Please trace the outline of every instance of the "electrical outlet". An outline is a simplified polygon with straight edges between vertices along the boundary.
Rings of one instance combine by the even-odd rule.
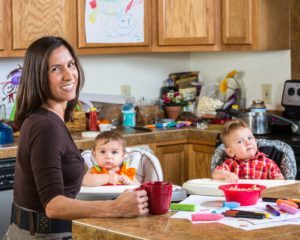
[[[270,104],[272,103],[272,85],[270,84],[262,84],[262,99],[263,99],[265,103]]]
[[[131,85],[121,85],[121,95],[123,96],[127,96],[125,97],[131,96]]]

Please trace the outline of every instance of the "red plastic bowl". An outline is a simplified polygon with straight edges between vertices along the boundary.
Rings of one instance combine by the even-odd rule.
[[[219,190],[223,190],[226,200],[226,201],[230,201],[239,202],[242,206],[246,206],[255,205],[258,201],[261,195],[261,192],[266,189],[266,187],[262,185],[254,184],[228,184],[219,186]]]

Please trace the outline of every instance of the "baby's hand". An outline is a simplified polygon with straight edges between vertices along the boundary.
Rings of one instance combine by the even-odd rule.
[[[120,180],[121,184],[127,185],[131,185],[133,182],[128,176],[124,175],[120,175],[119,178],[119,182]]]
[[[108,183],[111,184],[115,185],[119,183],[120,181],[120,176],[118,174],[114,173],[110,173],[109,176],[109,178]]]
[[[238,180],[238,176],[234,173],[226,171],[227,172],[222,173],[224,174],[225,181],[232,183],[236,183]]]

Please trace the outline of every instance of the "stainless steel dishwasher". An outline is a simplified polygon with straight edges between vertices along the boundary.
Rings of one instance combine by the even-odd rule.
[[[10,223],[11,212],[11,208],[13,200],[13,191],[14,175],[15,163],[16,159],[14,158],[6,158],[4,159],[0,159],[0,197],[1,201],[0,214],[0,238],[1,240],[4,236]]]

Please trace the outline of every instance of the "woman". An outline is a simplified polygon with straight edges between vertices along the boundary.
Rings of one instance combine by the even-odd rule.
[[[84,164],[80,154],[65,125],[65,121],[69,120],[79,96],[79,92],[84,82],[83,70],[75,53],[71,46],[62,38],[49,36],[37,40],[31,44],[25,55],[20,87],[17,96],[17,108],[15,116],[15,122],[20,129],[20,135],[15,172],[14,193],[14,202],[12,212],[12,221],[7,234],[8,239],[71,239],[71,220],[80,218],[103,217],[128,217],[144,215],[148,213],[147,195],[145,191],[135,191],[122,193],[115,201],[83,201],[74,199],[79,191],[84,174]]]

